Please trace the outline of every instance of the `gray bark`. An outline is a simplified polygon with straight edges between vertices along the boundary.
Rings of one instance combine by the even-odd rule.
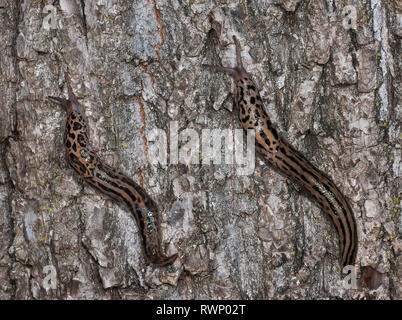
[[[302,299],[353,298],[402,299],[402,219],[400,215],[401,133],[401,65],[402,1],[360,0],[161,1],[97,0],[24,1],[0,0],[0,65],[0,299],[146,299],[150,298],[209,299]],[[172,164],[151,166],[149,133],[156,128],[164,130],[169,138],[172,121],[177,121],[179,130],[193,129],[201,136],[201,129],[235,129],[240,127],[232,110],[233,83],[227,75],[211,73],[201,67],[201,63],[233,65],[235,61],[232,34],[240,39],[244,64],[259,88],[268,114],[289,142],[318,168],[327,173],[350,201],[358,223],[359,247],[357,266],[358,289],[344,289],[338,263],[338,237],[329,220],[318,206],[300,193],[300,188],[257,159],[253,175],[237,175],[234,165]],[[145,265],[136,224],[127,208],[91,188],[67,165],[63,141],[66,112],[46,99],[47,95],[66,96],[63,77],[66,71],[71,76],[73,90],[86,110],[93,147],[105,161],[140,183],[157,202],[162,219],[163,242],[167,253],[179,252],[180,257],[171,268],[157,268]],[[346,5],[353,5],[357,14],[357,28],[347,29],[343,24]],[[50,13],[42,12],[46,4],[56,7],[56,29],[46,29],[43,25]],[[52,289],[43,282],[48,272],[46,266],[54,267],[56,288]]]

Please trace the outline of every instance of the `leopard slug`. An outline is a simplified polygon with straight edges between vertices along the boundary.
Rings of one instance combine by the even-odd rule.
[[[277,128],[273,125],[264,109],[258,90],[243,66],[242,61],[240,43],[234,35],[233,39],[236,49],[236,57],[237,63],[236,67],[226,67],[207,65],[202,65],[214,70],[229,73],[236,82],[236,107],[243,130],[255,129],[256,151],[275,168],[283,174],[297,182],[307,191],[308,195],[316,200],[331,219],[339,235],[340,245],[340,262],[342,266],[353,265],[356,257],[358,245],[357,230],[354,215],[348,203],[343,195],[330,179],[311,164],[300,154],[296,151],[279,136]]]
[[[165,266],[173,263],[177,257],[177,253],[168,257],[163,254],[161,242],[161,233],[159,223],[159,217],[156,205],[152,199],[148,196],[144,190],[131,179],[101,161],[98,155],[94,152],[89,140],[89,133],[87,129],[87,122],[83,108],[77,100],[72,90],[68,76],[66,73],[66,81],[68,92],[68,99],[48,96],[50,99],[64,106],[68,114],[64,139],[64,143],[66,148],[68,161],[78,174],[80,174],[91,186],[118,201],[125,203],[133,214],[135,218],[141,234],[143,247],[147,263],[151,263],[157,266]]]

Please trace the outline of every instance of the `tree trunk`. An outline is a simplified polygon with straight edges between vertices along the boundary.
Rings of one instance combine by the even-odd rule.
[[[357,298],[402,299],[402,219],[400,215],[401,129],[401,75],[402,1],[360,0],[159,1],[97,0],[24,1],[0,0],[1,49],[0,64],[0,299],[7,299],[168,299],[298,299]],[[234,66],[235,56],[232,34],[240,40],[244,65],[260,90],[266,112],[285,138],[314,165],[329,176],[349,201],[357,221],[359,247],[356,263],[357,288],[347,289],[339,265],[338,235],[321,208],[303,194],[298,186],[280,175],[260,158],[256,158],[254,172],[239,175],[234,164],[203,164],[202,137],[206,129],[221,129],[228,138],[240,127],[237,115],[232,112],[234,84],[227,75],[215,73],[201,67],[202,63]],[[47,96],[67,97],[64,76],[68,71],[73,91],[86,110],[92,145],[103,160],[139,183],[158,204],[165,254],[180,253],[173,266],[161,268],[146,264],[136,223],[128,208],[93,189],[67,164],[63,142],[66,112],[48,100]],[[157,128],[162,132],[169,152],[166,163],[153,165],[155,145],[151,136]],[[183,162],[188,133],[199,142],[199,151],[193,150],[192,164]],[[177,141],[179,153],[173,151]]]

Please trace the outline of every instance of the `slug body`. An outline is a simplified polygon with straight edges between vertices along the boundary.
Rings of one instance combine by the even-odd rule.
[[[68,162],[91,186],[118,201],[123,202],[127,205],[134,216],[137,222],[142,238],[142,242],[147,262],[159,266],[163,266],[173,263],[177,257],[177,254],[168,257],[163,254],[161,243],[161,234],[159,224],[159,217],[156,205],[140,186],[136,184],[133,180],[118,172],[108,165],[104,164],[92,148],[89,141],[89,136],[87,128],[87,122],[83,108],[78,102],[72,91],[68,77],[66,77],[69,99],[53,97],[48,97],[66,108],[68,115],[66,126],[64,141],[67,153]]]
[[[242,64],[239,42],[236,37],[233,37],[236,46],[237,66],[233,68],[205,65],[204,66],[220,71],[229,73],[236,80],[236,108],[238,109],[240,122],[244,130],[251,129],[255,129],[256,149],[268,162],[282,173],[300,184],[309,194],[313,198],[318,202],[331,219],[339,235],[340,243],[340,262],[342,266],[353,265],[355,260],[358,246],[357,231],[354,215],[348,203],[343,195],[330,179],[312,165],[300,154],[292,148],[279,136],[278,131],[271,122],[263,107],[262,101],[257,88],[244,68]]]

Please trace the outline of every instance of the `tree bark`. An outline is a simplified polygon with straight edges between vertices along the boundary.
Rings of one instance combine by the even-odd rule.
[[[0,60],[0,299],[173,299],[302,299],[355,298],[402,299],[402,219],[400,215],[401,133],[401,75],[402,0],[336,0],[182,1],[98,0],[22,1],[2,0],[0,4],[1,55]],[[228,129],[232,133],[240,127],[233,109],[233,82],[227,75],[208,72],[201,64],[235,65],[235,56],[232,34],[240,39],[244,64],[260,90],[266,111],[286,139],[312,163],[330,177],[350,202],[358,224],[359,248],[356,263],[357,289],[346,289],[338,260],[338,237],[334,227],[317,204],[305,197],[298,186],[278,174],[258,157],[252,174],[239,176],[233,164],[202,164],[201,136],[205,129]],[[162,220],[163,244],[167,254],[179,253],[179,258],[172,267],[158,268],[145,264],[137,226],[128,208],[99,193],[83,181],[67,164],[63,142],[66,112],[46,99],[48,95],[65,97],[64,72],[70,75],[74,92],[86,110],[93,147],[106,162],[139,183],[157,203]],[[179,154],[184,154],[186,129],[193,129],[200,139],[200,151],[194,155],[199,164],[175,163],[172,144],[177,126]],[[166,164],[153,165],[151,134],[155,128],[165,131],[169,153]]]

